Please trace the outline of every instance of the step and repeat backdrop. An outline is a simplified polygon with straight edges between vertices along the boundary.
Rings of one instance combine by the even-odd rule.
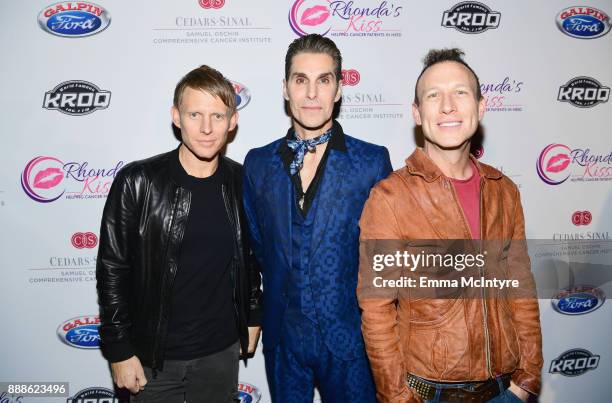
[[[525,211],[527,236],[541,241],[530,251],[536,278],[554,285],[550,295],[540,300],[544,345],[543,387],[540,402],[610,402],[612,307],[605,297],[610,293],[612,210],[612,145],[610,88],[612,80],[611,0],[484,1],[334,0],[213,0],[131,1],[107,0],[57,2],[32,0],[24,2],[2,2],[0,99],[2,146],[0,181],[0,314],[0,382],[67,382],[64,396],[32,397],[22,390],[0,390],[0,403],[29,402],[118,402],[123,396],[114,392],[107,362],[101,356],[99,346],[95,268],[101,212],[112,181],[126,163],[174,149],[178,144],[172,132],[170,112],[174,87],[183,74],[204,63],[217,68],[234,83],[240,116],[238,128],[226,154],[241,163],[248,150],[283,136],[290,122],[283,109],[282,86],[284,57],[288,44],[300,35],[317,32],[334,40],[343,53],[343,98],[338,119],[348,134],[387,147],[397,170],[418,143],[411,111],[415,80],[421,69],[421,59],[430,48],[459,47],[480,78],[487,109],[481,128],[481,145],[475,150],[481,160],[500,169],[520,186]],[[270,403],[261,352],[246,367],[241,364],[240,389],[242,402]]]

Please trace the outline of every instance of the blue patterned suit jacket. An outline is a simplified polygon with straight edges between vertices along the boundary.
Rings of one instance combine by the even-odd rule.
[[[314,223],[309,271],[317,318],[325,341],[330,351],[342,359],[352,359],[365,353],[361,332],[361,320],[356,295],[358,264],[359,221],[363,207],[371,189],[378,181],[387,177],[392,169],[387,149],[345,135],[347,152],[330,149],[322,180],[318,189],[319,197]],[[277,151],[284,138],[252,150],[246,156],[244,166],[244,204],[252,240],[252,247],[262,267],[263,281],[263,316],[262,321],[264,350],[273,349],[279,342],[282,321],[287,303],[286,287],[292,259],[291,237],[291,203],[295,203],[291,180]]]

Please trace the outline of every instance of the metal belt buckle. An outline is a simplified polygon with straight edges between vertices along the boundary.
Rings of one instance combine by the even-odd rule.
[[[408,376],[408,386],[415,390],[420,397],[425,400],[431,400],[435,395],[435,391],[436,389],[432,386],[426,383],[419,380],[410,374]]]

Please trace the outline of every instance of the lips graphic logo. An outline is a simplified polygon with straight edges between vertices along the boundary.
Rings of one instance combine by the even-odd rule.
[[[61,182],[63,178],[63,174],[61,170],[57,168],[48,168],[39,172],[35,177],[33,185],[34,188],[43,189],[49,189],[56,186]]]
[[[300,22],[304,25],[312,26],[316,26],[321,24],[329,18],[330,14],[328,9],[324,6],[317,6],[310,8],[306,9],[302,15]]]
[[[547,164],[546,171],[556,173],[560,172],[567,168],[570,162],[569,156],[565,154],[557,154],[549,159]]]
[[[21,176],[21,185],[26,194],[32,199],[41,203],[47,203],[52,202],[58,199],[64,194],[64,189],[57,186],[62,182],[64,175],[63,169],[64,163],[58,159],[51,157],[43,156],[39,156],[28,162]]]
[[[568,168],[571,162],[570,155],[572,151],[570,148],[562,144],[550,144],[543,149],[536,163],[537,174],[544,182],[550,185],[558,185],[566,181],[570,176],[570,172],[564,173]]]
[[[291,29],[299,36],[304,36],[313,33],[317,33],[324,36],[331,30],[331,25],[332,15],[327,1],[323,0],[296,0],[291,8],[289,12],[289,21]]]

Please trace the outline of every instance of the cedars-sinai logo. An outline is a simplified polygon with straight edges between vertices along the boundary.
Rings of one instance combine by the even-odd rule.
[[[585,226],[589,225],[592,221],[592,216],[591,212],[584,210],[586,211],[577,211],[573,213],[571,218],[572,222],[575,226]]]
[[[89,249],[95,248],[98,244],[98,239],[97,235],[91,232],[76,232],[71,237],[71,243],[75,248],[80,249],[86,248]]]
[[[199,5],[203,8],[206,9],[218,9],[222,8],[225,4],[225,0],[198,0]]]
[[[295,0],[289,11],[289,23],[293,31],[299,36],[304,36],[309,34],[316,33],[324,36],[331,32],[337,35],[354,35],[380,33],[380,35],[399,36],[399,34],[383,33],[383,23],[386,18],[394,18],[399,17],[403,8],[387,1],[382,1],[378,3],[366,2],[359,4],[352,0],[348,1],[334,0]]]
[[[31,199],[41,203],[48,203],[56,201],[65,195],[66,199],[86,199],[105,198],[116,175],[123,165],[123,161],[120,161],[110,168],[104,168],[98,169],[90,167],[88,162],[70,162],[66,163],[54,157],[46,156],[39,156],[29,161],[23,171],[21,177],[21,184],[24,191]]]
[[[353,69],[343,69],[341,72],[342,77],[341,78],[343,86],[355,86],[360,82],[360,78],[361,78],[360,74],[357,70]]]
[[[595,154],[589,148],[583,149],[579,148],[571,149],[566,145],[554,143],[556,144],[550,144],[543,149],[538,158],[536,165],[538,175],[544,182],[550,185],[558,185],[565,182],[571,177],[571,181],[607,181],[612,180],[612,152],[605,154]]]

